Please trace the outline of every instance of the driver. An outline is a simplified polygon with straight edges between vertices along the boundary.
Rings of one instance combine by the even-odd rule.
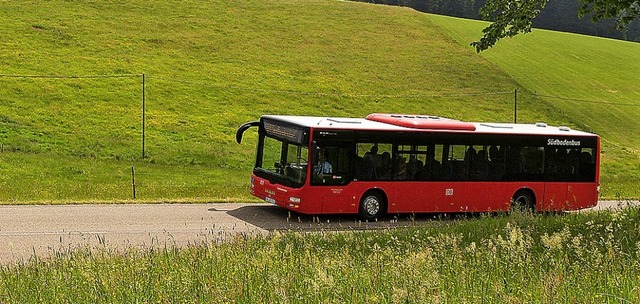
[[[332,166],[327,160],[324,154],[323,152],[319,153],[319,159],[318,163],[314,169],[315,174],[328,174],[333,173],[332,170]]]

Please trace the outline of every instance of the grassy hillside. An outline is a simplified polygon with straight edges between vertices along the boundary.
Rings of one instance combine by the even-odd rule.
[[[336,1],[216,1],[146,2],[135,0],[115,3],[82,1],[0,2],[0,48],[0,191],[0,202],[44,201],[49,202],[131,200],[131,166],[136,170],[137,201],[248,199],[246,188],[254,153],[255,136],[249,136],[243,146],[232,141],[236,126],[265,114],[364,116],[372,112],[397,112],[433,114],[468,120],[512,121],[512,89],[521,88],[519,122],[545,121],[592,129],[606,136],[608,169],[608,180],[627,183],[621,188],[630,190],[639,169],[632,161],[637,156],[638,138],[625,140],[617,128],[627,116],[610,116],[609,123],[590,123],[603,116],[571,111],[574,107],[526,93],[540,90],[489,55],[478,56],[460,42],[477,23],[444,21],[436,17],[401,8]],[[141,131],[142,72],[145,76],[146,112],[146,159],[141,158]],[[119,76],[78,78],[23,78],[10,75]],[[591,58],[589,66],[602,55],[585,50],[584,58]],[[636,83],[628,82],[623,89],[638,92]],[[600,99],[602,95],[568,96]],[[610,41],[599,39],[595,43],[609,45]],[[537,70],[539,79],[549,72]],[[619,71],[629,68],[621,61]],[[528,45],[519,52],[531,53]],[[635,103],[632,95],[623,102]],[[564,91],[561,86],[551,95]],[[623,110],[620,115],[634,115]]]
[[[608,196],[618,194],[640,196],[636,189],[640,181],[640,138],[637,131],[640,127],[640,44],[638,43],[534,29],[532,33],[501,41],[497,46],[483,53],[482,57],[494,63],[502,70],[511,76],[528,91],[539,95],[543,102],[553,106],[556,110],[556,119],[564,119],[564,124],[570,124],[580,129],[601,134],[603,141],[603,189]],[[468,46],[470,42],[480,38],[479,32],[486,26],[485,22],[430,15],[429,19],[439,26],[463,46]]]

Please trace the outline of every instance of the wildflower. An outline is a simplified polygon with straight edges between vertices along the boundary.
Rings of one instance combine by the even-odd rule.
[[[561,250],[565,241],[569,237],[570,233],[566,227],[562,231],[554,233],[550,236],[546,233],[541,236],[541,242],[545,248],[551,251]]]
[[[471,242],[465,249],[465,250],[467,253],[471,253],[471,254],[476,252],[477,247],[475,242]]]

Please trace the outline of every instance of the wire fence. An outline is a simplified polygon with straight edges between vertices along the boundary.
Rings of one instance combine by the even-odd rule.
[[[557,96],[537,93],[515,88],[509,91],[484,91],[461,93],[423,94],[361,94],[347,93],[325,92],[311,91],[289,90],[230,85],[205,81],[182,80],[157,76],[146,76],[150,79],[158,79],[168,81],[221,89],[240,90],[254,92],[264,92],[291,95],[317,96],[322,97],[354,98],[403,99],[440,98],[478,96],[503,95],[514,95],[515,91],[519,94],[542,98],[548,98],[599,104],[611,106],[623,106],[640,107],[640,102],[636,104],[615,102],[603,100],[582,99],[563,96]]]
[[[181,79],[155,75],[148,76],[143,73],[135,73],[131,74],[97,75],[60,75],[10,74],[0,74],[0,78],[17,79],[43,79],[47,80],[74,79],[91,79],[140,78],[140,97],[131,101],[132,106],[139,103],[141,134],[141,154],[143,159],[145,158],[146,134],[146,79],[159,80],[171,83],[177,83],[208,88],[214,88],[224,91],[238,90],[252,92],[268,93],[285,96],[289,95],[338,98],[387,99],[424,99],[469,97],[478,96],[511,96],[513,104],[513,121],[517,122],[519,102],[519,96],[526,96],[536,98],[565,100],[576,102],[597,104],[612,107],[640,107],[640,103],[623,103],[604,100],[583,99],[564,96],[557,96],[532,92],[526,90],[515,88],[511,91],[486,91],[446,93],[374,94],[364,94],[339,92],[294,90],[251,86],[232,85],[204,80],[192,79]],[[505,104],[505,98],[499,98],[501,103]],[[0,114],[0,123],[3,118]],[[4,150],[4,142],[1,149]]]
[[[513,91],[481,92],[459,93],[437,94],[361,94],[345,93],[327,92],[309,91],[289,90],[266,88],[246,87],[207,82],[208,81],[193,81],[179,80],[156,76],[149,76],[150,79],[159,79],[171,82],[176,82],[214,88],[240,90],[254,92],[264,92],[291,95],[315,96],[322,97],[353,98],[376,98],[380,99],[384,98],[395,99],[408,99],[429,98],[452,97],[474,96],[489,95],[508,95],[513,94]]]
[[[157,79],[171,82],[195,85],[213,88],[235,90],[240,90],[254,92],[264,92],[288,95],[298,95],[328,97],[357,98],[402,99],[441,98],[479,96],[502,95],[513,95],[516,89],[509,91],[484,91],[460,93],[426,94],[364,94],[312,91],[291,90],[232,85],[203,81],[186,80],[153,75],[148,75],[142,73],[138,74],[100,75],[29,75],[7,74],[0,74],[0,78],[65,79],[93,79],[116,78],[136,78]],[[622,103],[603,100],[597,100],[576,98],[535,93],[520,89],[517,94],[527,95],[542,98],[547,98],[582,102],[599,104],[611,106],[623,106],[640,107],[640,103]]]
[[[26,75],[4,74],[0,74],[0,77],[11,78],[34,78],[39,79],[37,78],[44,79],[89,79],[110,78],[128,78],[141,77],[143,74],[131,74],[109,75]]]

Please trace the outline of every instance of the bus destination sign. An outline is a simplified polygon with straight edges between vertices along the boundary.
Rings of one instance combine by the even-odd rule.
[[[547,144],[549,146],[579,146],[581,145],[581,141],[562,139],[548,139]]]
[[[304,138],[305,134],[304,129],[301,127],[286,125],[273,121],[264,120],[263,124],[265,130],[268,134],[281,139],[284,140],[300,144],[304,142]]]

